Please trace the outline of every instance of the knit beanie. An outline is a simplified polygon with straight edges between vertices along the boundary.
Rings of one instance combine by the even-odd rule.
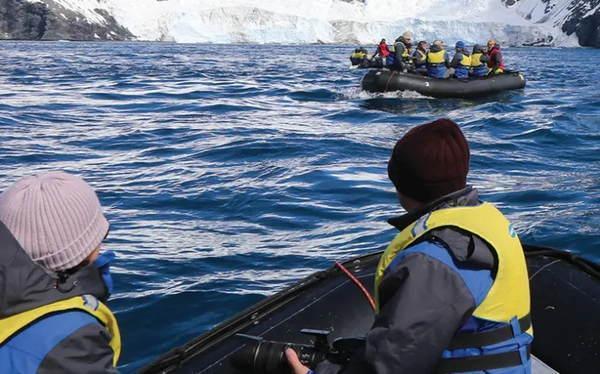
[[[440,119],[433,122],[415,127],[403,136],[396,144],[388,164],[388,176],[400,193],[421,202],[429,202],[438,198],[466,187],[466,178],[468,173],[470,156],[468,143],[457,124],[448,119]]]
[[[77,266],[98,247],[107,234],[109,225],[102,212],[99,200],[95,192],[84,180],[79,177],[62,172],[51,172],[22,178],[0,195],[0,221],[4,223],[31,259],[51,271],[67,270]]]

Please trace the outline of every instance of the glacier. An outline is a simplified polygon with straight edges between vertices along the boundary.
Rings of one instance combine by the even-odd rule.
[[[579,46],[576,35],[566,35],[560,27],[569,14],[569,7],[574,0],[344,0],[119,0],[26,0],[30,2],[43,2],[51,6],[78,12],[91,23],[103,23],[106,19],[101,15],[108,13],[121,25],[129,30],[137,40],[166,41],[185,43],[336,43],[373,44],[383,37],[391,41],[407,29],[413,31],[417,40],[431,40],[442,37],[449,44],[461,39],[469,43],[482,43],[493,37],[505,45],[521,45],[528,42],[552,39],[552,44],[560,46]]]

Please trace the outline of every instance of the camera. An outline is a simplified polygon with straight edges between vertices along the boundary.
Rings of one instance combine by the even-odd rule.
[[[364,339],[346,338],[336,339],[330,346],[327,339],[330,331],[322,330],[304,329],[299,332],[315,337],[313,345],[305,344],[299,344],[266,340],[260,337],[242,334],[236,335],[253,341],[244,346],[232,356],[232,364],[239,370],[249,374],[291,374],[292,370],[287,361],[285,354],[286,349],[291,348],[296,352],[302,364],[313,369],[321,362],[327,360],[337,364],[343,365],[348,362],[354,351],[364,345]]]

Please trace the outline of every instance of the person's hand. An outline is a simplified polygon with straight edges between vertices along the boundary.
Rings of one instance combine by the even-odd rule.
[[[288,348],[285,352],[286,357],[289,364],[292,369],[294,374],[306,374],[311,373],[311,370],[302,364],[299,359],[296,352],[292,349]]]

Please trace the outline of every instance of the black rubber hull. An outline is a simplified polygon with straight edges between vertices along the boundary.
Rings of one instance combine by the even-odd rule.
[[[526,84],[525,78],[521,73],[515,72],[509,72],[502,74],[484,78],[474,78],[467,80],[461,80],[453,78],[445,79],[438,79],[415,74],[392,71],[385,69],[379,69],[367,72],[361,83],[362,89],[368,92],[378,93],[409,90],[417,92],[423,95],[438,98],[477,98],[497,94],[504,91],[524,88]]]
[[[230,357],[249,341],[234,335],[240,333],[259,336],[272,340],[310,344],[309,338],[298,332],[304,328],[332,330],[331,338],[354,336],[364,336],[373,322],[373,314],[366,300],[353,284],[336,267],[316,274],[281,292],[268,298],[191,342],[167,354],[142,371],[148,373],[199,373],[242,374],[231,365]],[[600,281],[597,277],[598,268],[591,268],[592,276],[570,260],[568,255],[529,247],[528,264],[532,294],[532,312],[535,335],[533,353],[547,364],[562,373],[593,373],[600,367]],[[373,275],[380,256],[379,252],[346,262],[345,266],[371,290],[373,283]]]
[[[351,65],[356,67],[357,68],[361,69],[380,68],[382,67],[382,64],[380,60],[368,60],[352,59],[351,57]]]

